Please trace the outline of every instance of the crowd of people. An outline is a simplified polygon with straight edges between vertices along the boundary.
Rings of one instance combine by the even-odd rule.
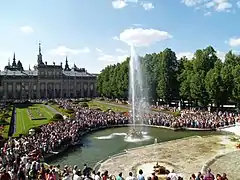
[[[62,121],[58,121],[47,124],[40,127],[40,131],[33,135],[29,136],[24,136],[17,138],[9,138],[1,149],[0,153],[0,163],[1,175],[0,179],[18,179],[25,180],[26,178],[34,180],[37,179],[50,180],[65,179],[85,179],[104,180],[108,179],[108,174],[106,172],[102,175],[93,171],[91,175],[86,169],[91,169],[86,166],[83,173],[74,167],[73,169],[67,166],[60,172],[60,168],[59,165],[55,167],[51,166],[46,168],[43,162],[43,158],[47,156],[56,154],[59,150],[64,149],[71,145],[79,143],[83,134],[90,130],[102,127],[127,124],[131,123],[131,118],[129,114],[110,111],[104,112],[100,110],[79,106],[67,100],[55,100],[58,105],[64,108],[73,109],[75,118]],[[184,110],[178,118],[170,114],[158,113],[145,113],[143,119],[144,123],[151,125],[156,125],[172,127],[212,128],[216,128],[222,126],[226,126],[233,124],[237,121],[238,115],[231,113],[218,113],[218,114],[199,111],[194,111]],[[144,176],[139,175],[138,177],[126,177],[126,180],[133,180],[136,178],[139,180],[145,180]],[[124,179],[120,175],[115,178],[118,180]],[[174,180],[175,177],[170,173],[169,178]],[[192,179],[197,179],[201,178],[193,175]],[[212,179],[210,177],[203,179]]]
[[[166,174],[159,175],[153,172],[153,173],[148,175],[144,174],[143,170],[141,168],[138,172],[138,174],[134,174],[133,172],[129,172],[128,176],[124,177],[122,171],[117,175],[111,175],[107,170],[103,172],[93,170],[85,164],[82,170],[77,167],[79,166],[75,165],[73,167],[66,165],[64,167],[60,167],[60,165],[52,166],[45,167],[44,165],[34,161],[28,161],[25,166],[20,166],[16,174],[13,170],[8,170],[2,167],[0,170],[0,179],[3,180],[61,180],[183,180],[183,177],[175,172],[174,170]],[[226,173],[221,174],[223,175],[217,174],[215,175],[211,173],[211,169],[208,169],[205,175],[200,172],[196,174],[192,174],[190,177],[190,180],[228,180]]]

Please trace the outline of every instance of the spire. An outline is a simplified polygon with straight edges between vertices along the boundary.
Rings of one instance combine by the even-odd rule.
[[[11,66],[10,63],[10,58],[8,58],[8,66],[10,67]]]
[[[13,60],[15,61],[16,60],[15,53],[14,51]]]
[[[12,65],[14,68],[16,65],[16,61],[15,52],[14,52]]]
[[[41,55],[41,43],[39,43],[39,55]]]
[[[39,48],[38,61],[38,65],[43,65],[42,57],[41,48],[41,43],[39,43]]]
[[[63,70],[68,71],[70,70],[68,63],[67,57],[66,55],[65,67],[66,68]]]
[[[29,63],[29,71],[31,71],[31,68]]]

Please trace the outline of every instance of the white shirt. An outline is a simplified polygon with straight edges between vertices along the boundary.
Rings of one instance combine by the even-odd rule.
[[[66,176],[61,179],[63,180],[71,180],[73,179],[69,176]]]
[[[171,179],[172,180],[178,180],[178,175],[175,173],[169,173],[167,177]]]
[[[125,179],[128,180],[135,180],[137,179],[133,176],[129,176]]]
[[[94,180],[101,180],[101,179],[99,175],[95,175]]]
[[[73,180],[81,180],[81,177],[76,174],[73,175]]]

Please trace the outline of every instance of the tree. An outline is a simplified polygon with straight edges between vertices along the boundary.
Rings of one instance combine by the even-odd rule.
[[[216,61],[214,69],[210,69],[207,74],[205,80],[206,89],[208,93],[210,100],[214,102],[218,109],[222,102],[223,92],[224,94],[223,86],[223,82],[221,74],[222,64],[222,62],[220,61]]]
[[[169,103],[177,98],[179,94],[179,85],[177,79],[177,67],[178,65],[176,55],[171,49],[167,48],[162,52],[160,54],[160,61],[158,62],[159,64],[159,74],[157,88],[157,92],[158,96],[166,102]]]
[[[189,101],[191,105],[193,101],[197,105],[205,107],[210,103],[214,103],[218,107],[224,104],[232,103],[239,104],[240,96],[240,56],[235,54],[231,50],[226,54],[224,63],[217,57],[216,52],[212,46],[209,46],[203,49],[197,49],[192,59],[188,59],[184,57],[177,60],[175,52],[168,48],[161,52],[157,53],[147,54],[140,58],[142,71],[144,79],[144,89],[148,91],[149,101],[160,99],[163,99],[167,103],[177,100]],[[130,58],[128,57],[124,62],[113,65],[109,65],[102,70],[97,79],[97,89],[100,95],[111,98],[128,99],[129,79],[129,62]]]

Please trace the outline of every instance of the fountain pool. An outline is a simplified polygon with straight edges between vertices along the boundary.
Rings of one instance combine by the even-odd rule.
[[[155,137],[159,143],[172,140],[192,136],[202,136],[215,134],[219,134],[219,132],[205,131],[173,131],[168,129],[158,128],[144,127],[143,125],[143,130],[145,139],[140,141],[136,140],[132,141],[127,140],[125,136],[129,129],[129,127],[114,128],[97,131],[85,136],[83,140],[83,147],[79,146],[69,150],[60,157],[55,159],[55,160],[47,163],[56,164],[60,164],[61,166],[68,165],[77,165],[81,168],[86,163],[91,166],[93,166],[100,160],[108,158],[113,155],[119,153],[123,152],[127,149],[143,146],[155,143]]]

